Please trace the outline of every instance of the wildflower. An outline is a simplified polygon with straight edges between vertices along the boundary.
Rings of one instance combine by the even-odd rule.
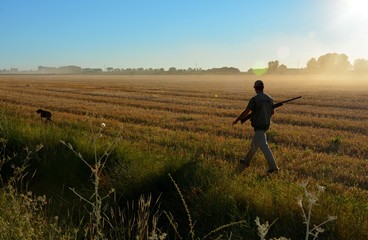
[[[265,224],[261,224],[260,221],[259,216],[258,218],[257,216],[255,221],[257,226],[258,234],[261,238],[262,240],[265,239],[266,236],[272,224],[270,226],[267,220]]]
[[[44,194],[43,196],[39,196],[37,197],[37,201],[41,203],[42,204],[46,205],[47,204],[46,197]]]
[[[37,152],[43,148],[45,146],[42,144],[38,144],[36,147],[36,152]]]
[[[318,197],[313,193],[309,193],[307,197],[309,204],[313,204],[312,205],[317,203],[318,199]]]
[[[162,240],[166,239],[167,235],[166,233],[161,233],[159,237],[160,240]]]
[[[319,192],[324,192],[325,191],[325,187],[323,186],[318,185],[317,188]]]
[[[157,240],[158,238],[158,237],[156,233],[152,233],[152,235],[147,239],[152,240]],[[135,237],[138,239],[138,236]]]

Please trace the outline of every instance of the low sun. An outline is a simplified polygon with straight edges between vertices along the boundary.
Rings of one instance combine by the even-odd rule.
[[[344,0],[344,1],[346,8],[345,10],[347,14],[348,14],[355,17],[360,18],[368,19],[368,1],[366,0]]]

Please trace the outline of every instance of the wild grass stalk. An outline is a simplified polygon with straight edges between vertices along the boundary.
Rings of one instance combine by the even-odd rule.
[[[192,240],[196,239],[203,240],[208,238],[208,237],[225,229],[236,225],[242,225],[246,223],[244,220],[230,223],[229,224],[225,224],[211,231],[203,237],[202,238],[198,237],[196,237],[195,230],[190,211],[183,195],[179,187],[171,175],[169,173],[169,177],[174,185],[180,197],[182,203],[185,209],[186,214],[188,219],[189,231],[188,235]],[[171,225],[174,229],[176,234],[177,234],[180,239],[184,239],[180,236],[178,229],[178,227],[175,221],[173,216],[171,214],[165,213],[166,217],[168,217],[169,221]],[[220,234],[217,239],[221,239],[222,237]]]
[[[194,240],[195,239],[194,226],[192,220],[191,214],[189,210],[188,206],[181,191],[179,187],[176,183],[175,181],[169,173],[169,176],[175,187],[180,197],[182,203],[185,209],[185,212],[187,215],[189,227],[189,233],[190,237]],[[171,223],[173,219],[170,219],[170,221]]]
[[[127,206],[125,209],[117,208],[117,211],[112,209],[112,220],[114,221],[114,225],[111,225],[114,230],[115,228],[113,235],[110,236],[111,239],[124,239],[133,240],[137,239],[152,240],[162,240],[168,237],[166,233],[162,231],[158,228],[158,223],[161,213],[159,203],[159,198],[154,202],[152,199],[151,195],[147,196],[141,195],[137,202],[133,201],[131,203],[127,202]]]

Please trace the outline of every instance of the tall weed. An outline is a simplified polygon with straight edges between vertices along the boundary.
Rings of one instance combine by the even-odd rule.
[[[0,239],[76,239],[76,232],[68,228],[62,228],[58,221],[58,217],[48,216],[46,210],[48,202],[45,196],[37,196],[28,190],[26,179],[28,172],[29,162],[34,154],[43,147],[39,145],[36,149],[32,150],[25,148],[26,156],[22,164],[18,165],[12,164],[13,173],[6,182],[2,181],[2,187],[0,190]],[[4,139],[0,139],[0,148],[1,152],[0,159],[0,169],[7,163],[11,161],[13,156],[7,155],[6,146],[6,142]]]
[[[92,142],[94,157],[92,162],[88,159],[84,158],[82,154],[75,150],[73,145],[62,140],[60,142],[67,147],[88,167],[92,174],[92,180],[93,190],[91,196],[85,196],[73,188],[69,189],[84,202],[87,204],[89,218],[87,223],[84,227],[84,238],[97,240],[110,238],[113,239],[166,239],[166,234],[157,229],[157,224],[159,216],[158,210],[153,212],[150,211],[155,208],[156,204],[151,205],[152,200],[150,196],[146,198],[142,195],[136,204],[133,202],[124,209],[117,205],[116,198],[112,198],[113,193],[115,193],[115,189],[111,188],[108,193],[102,194],[101,183],[107,180],[104,173],[104,169],[107,161],[119,141],[119,136],[112,142],[108,144],[101,155],[98,154],[99,139],[101,139],[106,126],[106,123],[101,123],[99,127],[95,128],[92,122],[90,122],[91,132],[90,141]]]

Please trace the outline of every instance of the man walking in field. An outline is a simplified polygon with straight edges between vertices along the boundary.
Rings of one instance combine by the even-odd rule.
[[[267,161],[268,165],[268,169],[267,174],[270,174],[279,170],[268,144],[267,141],[265,132],[269,129],[271,116],[274,114],[273,103],[273,99],[269,96],[263,92],[264,86],[263,82],[261,80],[257,80],[254,84],[254,88],[257,96],[252,97],[247,106],[245,110],[233,121],[233,125],[237,124],[239,120],[243,119],[251,113],[251,124],[255,132],[252,141],[251,146],[245,158],[241,159],[240,162],[243,168],[242,169],[249,167],[251,161],[258,148],[262,148],[261,149]]]

